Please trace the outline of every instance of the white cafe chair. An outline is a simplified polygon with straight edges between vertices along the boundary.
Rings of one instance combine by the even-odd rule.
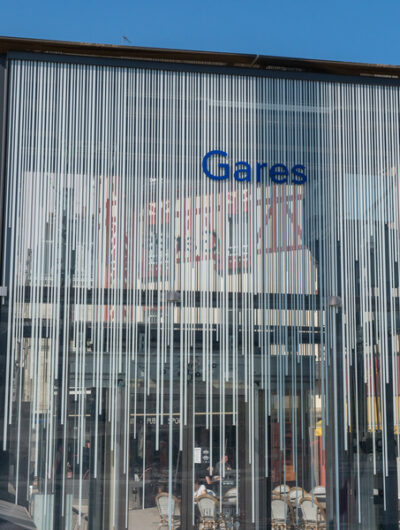
[[[301,498],[300,504],[303,520],[303,526],[305,530],[321,530],[326,528],[326,524],[325,511],[321,505],[315,497],[313,498],[309,496]]]
[[[290,487],[288,485],[284,484],[280,484],[273,489],[272,494],[275,495],[281,495],[286,494],[290,491]]]
[[[159,513],[160,517],[159,530],[164,527],[169,528],[169,494],[165,492],[161,492],[156,497],[156,503]],[[173,494],[171,497],[172,504],[171,511],[171,528],[174,530],[180,528],[180,519],[179,500]]]
[[[308,496],[308,494],[304,488],[298,487],[291,487],[289,491],[288,496],[289,500],[293,506],[299,505],[301,500],[304,496]]]
[[[271,502],[271,526],[272,530],[285,530],[289,528],[294,520],[294,512],[292,507],[288,500],[282,496],[274,495]]]
[[[222,505],[221,509],[222,509],[224,519],[227,521],[232,522],[236,514],[237,494],[237,488],[232,486],[225,494],[222,499],[221,505]]]
[[[312,495],[317,499],[324,509],[326,508],[326,490],[325,486],[319,485],[320,486],[315,486],[312,491]]]
[[[214,530],[218,528],[219,503],[216,498],[208,494],[202,494],[196,498],[196,502],[199,510],[200,515],[200,519],[199,530],[203,530],[210,529]]]

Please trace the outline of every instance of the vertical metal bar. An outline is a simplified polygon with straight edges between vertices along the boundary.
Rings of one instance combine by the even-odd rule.
[[[6,156],[7,140],[7,117],[8,95],[8,63],[5,55],[0,55],[0,274],[2,279],[4,277],[6,266],[4,259],[3,249],[6,233],[3,234],[5,190]],[[7,441],[5,437],[5,429],[0,428],[0,493],[8,495],[8,475],[9,455],[7,449]],[[0,354],[0,364],[3,368],[0,372],[0,389],[6,389],[6,375],[7,353],[3,347]],[[4,422],[4,415],[6,403],[6,391],[0,392],[0,415],[2,427]]]

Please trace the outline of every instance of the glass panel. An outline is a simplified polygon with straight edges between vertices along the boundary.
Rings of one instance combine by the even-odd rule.
[[[38,528],[152,528],[156,526],[258,528],[324,524],[368,528],[397,525],[399,406],[399,198],[399,88],[218,74],[15,60],[10,65],[3,282],[10,290],[1,308],[2,328],[1,363],[5,402],[0,497],[27,508]]]

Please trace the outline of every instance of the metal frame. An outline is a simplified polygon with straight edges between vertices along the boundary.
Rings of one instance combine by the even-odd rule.
[[[309,71],[298,68],[295,70],[274,64],[267,69],[251,68],[247,65],[240,66],[236,65],[214,64],[206,64],[198,62],[179,62],[178,56],[173,60],[163,61],[161,56],[154,60],[147,60],[140,58],[105,57],[101,55],[88,56],[84,55],[71,55],[62,51],[58,54],[42,52],[20,51],[11,50],[6,53],[8,59],[54,62],[59,63],[139,68],[171,71],[194,72],[216,74],[274,78],[332,82],[351,84],[360,84],[394,86],[400,86],[400,66],[398,70],[398,77],[369,72],[359,75],[340,73],[327,73],[323,71]],[[321,61],[321,65],[327,64]]]
[[[61,41],[8,37],[2,36],[0,40],[0,53],[6,53],[11,51],[24,52],[54,53],[67,55],[121,59],[132,59],[148,61],[158,61],[166,63],[183,63],[195,65],[214,65],[226,71],[226,67],[247,68],[254,72],[269,69],[282,71],[287,70],[346,76],[381,76],[385,78],[400,78],[400,66],[383,65],[326,60],[270,56],[258,54],[246,54],[175,49],[165,49],[145,47]]]
[[[8,62],[5,55],[0,55],[0,266],[2,263],[3,236],[3,222],[4,210],[3,206],[4,200],[5,173],[6,165],[6,144],[7,136],[6,132],[7,124],[8,71],[7,72]],[[8,452],[0,449],[0,475],[8,466]],[[7,483],[0,482],[0,492],[8,495],[8,488]],[[3,369],[0,376],[0,387],[5,389],[5,370]],[[0,363],[3,368],[6,363],[6,356],[5,352],[0,352]],[[4,409],[5,392],[0,392],[0,410]],[[1,429],[0,438],[1,446],[3,443],[3,432]]]
[[[0,264],[2,263],[3,213],[4,191],[5,183],[6,161],[7,137],[7,124],[8,92],[8,59],[6,55],[0,55]]]

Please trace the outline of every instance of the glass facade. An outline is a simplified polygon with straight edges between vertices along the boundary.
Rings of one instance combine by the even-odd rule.
[[[373,83],[240,75],[119,66],[37,59],[9,61],[2,284],[9,289],[1,307],[2,452],[0,498],[26,507],[38,528],[151,529],[162,523],[168,528],[323,528],[398,528],[399,363],[399,247],[400,87]],[[203,173],[203,156],[218,149],[204,164],[215,180]]]

